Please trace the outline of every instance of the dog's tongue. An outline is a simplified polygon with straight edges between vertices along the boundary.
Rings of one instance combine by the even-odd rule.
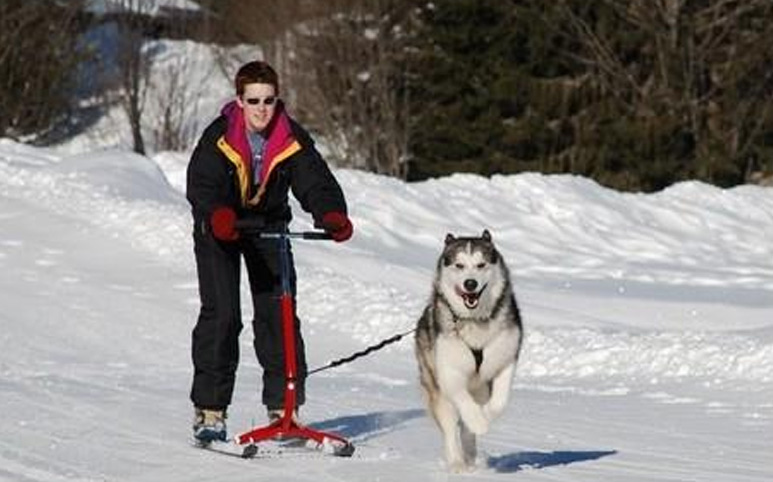
[[[467,292],[463,290],[456,286],[456,291],[459,296],[462,297],[466,307],[469,309],[473,309],[477,306],[478,300],[478,293],[471,292]]]

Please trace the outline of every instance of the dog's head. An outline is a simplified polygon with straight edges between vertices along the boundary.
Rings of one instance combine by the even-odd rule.
[[[501,256],[496,249],[488,230],[484,230],[480,237],[456,237],[450,233],[446,237],[444,249],[438,263],[438,289],[446,298],[458,316],[476,316],[489,313],[501,292],[508,282],[508,277]]]

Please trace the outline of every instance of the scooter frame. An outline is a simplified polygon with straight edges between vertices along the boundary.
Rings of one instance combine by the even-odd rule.
[[[255,456],[259,450],[257,444],[264,441],[274,439],[299,439],[312,440],[322,447],[331,446],[335,456],[350,457],[354,451],[354,445],[340,435],[317,430],[298,424],[293,416],[296,407],[297,393],[297,353],[294,323],[294,303],[290,283],[290,259],[289,252],[290,238],[313,240],[330,240],[329,234],[317,231],[303,232],[290,232],[285,229],[279,232],[260,231],[260,226],[251,225],[248,221],[239,221],[235,225],[242,235],[260,239],[275,239],[279,245],[281,293],[279,302],[282,321],[283,342],[285,358],[285,392],[282,418],[268,425],[256,427],[236,436],[235,440],[238,445],[246,445],[241,457],[248,458]]]

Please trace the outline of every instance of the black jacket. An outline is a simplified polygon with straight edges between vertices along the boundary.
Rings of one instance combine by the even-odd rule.
[[[259,191],[249,180],[253,176],[247,171],[250,161],[244,159],[228,143],[225,136],[228,129],[228,118],[222,114],[206,128],[193,153],[188,167],[186,196],[191,205],[195,226],[207,231],[211,213],[216,207],[229,206],[235,210],[239,218],[251,218],[258,217],[269,226],[277,226],[292,219],[288,199],[288,191],[291,190],[303,209],[312,215],[316,226],[320,224],[324,214],[334,211],[346,214],[347,208],[341,188],[317,150],[311,136],[298,124],[287,116],[285,125],[290,127],[285,135],[293,142],[292,149],[285,150],[283,159],[263,159],[272,165]],[[283,110],[276,115],[285,115]]]

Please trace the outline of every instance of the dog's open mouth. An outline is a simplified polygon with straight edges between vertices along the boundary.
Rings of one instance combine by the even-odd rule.
[[[485,285],[479,290],[470,292],[456,286],[456,291],[458,295],[462,298],[466,308],[471,309],[469,310],[475,309],[478,305],[480,297],[487,285]]]

